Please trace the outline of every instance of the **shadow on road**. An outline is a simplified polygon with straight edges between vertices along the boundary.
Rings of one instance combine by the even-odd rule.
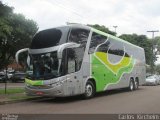
[[[70,103],[73,102],[71,103],[76,102],[91,100],[89,99],[85,100],[82,95],[78,95],[78,96],[62,97],[50,98],[52,97],[43,97],[35,101],[31,101],[33,102],[44,103],[54,103],[59,104],[57,103],[62,104]],[[122,94],[127,92],[130,93],[132,92],[130,91],[129,91],[126,89],[117,89],[115,90],[110,90],[103,92],[98,93],[95,95],[96,96],[92,98],[93,100],[101,97],[108,97],[112,95],[118,94]],[[143,88],[139,88],[139,89],[135,91],[131,91],[134,92],[132,93],[140,91],[145,90],[144,86]]]
[[[103,92],[97,93],[96,96],[97,97],[112,96],[110,95],[120,94],[128,92],[128,93],[140,91],[145,89],[143,88],[138,88],[138,90],[134,91],[130,91],[126,88],[124,88],[122,89],[108,90]]]

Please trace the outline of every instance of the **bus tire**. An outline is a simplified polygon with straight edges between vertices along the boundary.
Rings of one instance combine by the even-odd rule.
[[[131,79],[129,85],[129,89],[128,87],[129,91],[133,91],[135,88],[135,84],[133,79]]]
[[[135,89],[136,91],[139,87],[139,82],[137,78],[135,81]]]
[[[93,82],[89,80],[90,81],[87,81],[85,88],[84,98],[87,99],[88,99],[92,98],[95,94],[96,91],[95,86]]]

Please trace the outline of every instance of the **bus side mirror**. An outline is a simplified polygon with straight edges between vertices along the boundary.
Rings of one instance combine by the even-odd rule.
[[[15,56],[17,64],[19,64],[19,54],[25,52],[29,50],[29,48],[25,48],[23,49],[22,49],[18,51],[17,51]]]
[[[28,54],[27,59],[27,65],[30,66],[30,56]]]
[[[71,42],[70,43],[66,43],[59,46],[58,52],[57,56],[58,54],[57,58],[58,56],[58,59],[62,59],[62,54],[64,49],[69,48],[73,48],[80,47],[80,44],[75,43]]]
[[[60,67],[62,60],[62,58],[63,50],[67,48],[75,48],[80,46],[81,45],[73,42],[68,42],[70,43],[65,43],[59,46],[59,48],[57,52],[57,56],[59,63],[58,67],[59,65],[58,70],[59,71],[60,71]]]

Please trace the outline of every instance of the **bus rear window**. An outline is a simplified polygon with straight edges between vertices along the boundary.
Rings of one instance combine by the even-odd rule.
[[[31,46],[30,48],[33,49],[38,49],[52,47],[58,45],[61,38],[62,34],[61,30],[57,29],[46,29],[48,30],[44,30],[37,33],[34,37],[32,41]]]

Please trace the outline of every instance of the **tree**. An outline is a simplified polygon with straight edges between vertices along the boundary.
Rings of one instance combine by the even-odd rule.
[[[158,53],[159,52],[160,54],[160,36],[156,36],[158,37],[155,37],[154,41],[154,45],[157,49],[156,53]]]
[[[151,74],[152,73],[151,66],[150,65],[146,65],[146,72],[147,74]]]
[[[36,32],[38,29],[36,22],[35,22],[32,20],[27,19],[21,14],[17,14],[13,13],[13,8],[3,4],[4,3],[0,2],[0,69],[1,69],[5,67],[10,63],[12,62],[15,56],[15,54],[18,50],[29,46],[31,42],[31,40],[33,36]],[[2,11],[4,12],[1,12]]]
[[[99,30],[112,35],[116,36],[116,33],[112,31],[111,31],[103,25],[97,25],[99,24],[92,25],[88,24],[88,26],[92,27]]]
[[[130,34],[123,34],[120,36],[119,37],[131,43],[141,47],[144,48],[145,51],[146,63],[150,65],[155,63],[153,62],[152,61],[152,57],[151,57],[152,55],[154,58],[154,62],[156,60],[155,57],[155,55],[154,57],[152,51],[151,47],[152,49],[152,45],[151,40],[150,40],[144,35]]]
[[[156,72],[160,75],[160,65],[157,65],[155,68]]]

